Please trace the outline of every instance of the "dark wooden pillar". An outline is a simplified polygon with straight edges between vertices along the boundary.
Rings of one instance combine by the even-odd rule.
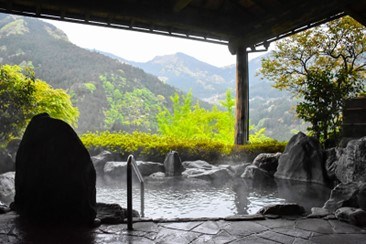
[[[249,139],[249,74],[248,57],[248,53],[245,47],[238,47],[236,53],[237,56],[236,61],[236,113],[235,136],[235,145],[242,145],[248,143]]]

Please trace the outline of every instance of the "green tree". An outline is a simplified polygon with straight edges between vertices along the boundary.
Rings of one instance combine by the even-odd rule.
[[[188,139],[207,139],[230,145],[234,143],[234,118],[233,109],[235,102],[230,92],[226,92],[226,99],[220,103],[226,110],[222,111],[215,107],[210,110],[203,109],[198,104],[192,105],[192,94],[191,92],[186,95],[181,97],[177,94],[171,97],[173,104],[173,112],[165,108],[157,115],[159,131],[162,135],[172,137]],[[254,143],[258,143],[272,140],[264,135],[265,129],[263,128],[256,131],[252,125],[250,128],[252,133],[250,136],[250,141]]]
[[[35,81],[32,77],[22,74],[20,66],[13,66],[5,65],[0,67],[0,141],[3,143],[9,140],[10,138],[19,136],[20,130],[26,126],[26,122],[29,117],[29,113],[34,107],[35,100],[33,95],[35,90]]]
[[[36,79],[35,84],[35,91],[33,95],[35,99],[35,107],[30,113],[31,116],[44,112],[48,113],[51,117],[63,120],[64,121],[75,127],[77,127],[79,112],[78,108],[74,107],[71,101],[71,97],[65,90],[61,89],[54,89],[48,84],[44,81]]]
[[[125,77],[123,71],[116,74],[108,74],[100,76],[107,99],[108,103],[108,108],[104,111],[105,117],[105,126],[106,130],[132,132],[136,130],[146,132],[156,132],[157,130],[156,114],[159,113],[160,109],[165,98],[160,95],[156,95],[146,88],[140,88],[126,89],[127,80]]]
[[[45,82],[35,78],[34,71],[30,68],[22,68],[17,66],[4,65],[0,67],[0,140],[3,144],[10,139],[21,135],[31,117],[39,113],[46,112],[50,114],[53,117],[61,119],[75,126],[77,125],[77,120],[79,113],[77,108],[73,107],[69,96],[64,90],[58,89],[54,89]]]
[[[298,116],[311,124],[308,130],[313,134],[323,141],[327,140],[330,135],[335,135],[340,129],[341,119],[340,115],[346,99],[356,96],[365,89],[366,65],[365,61],[366,49],[366,31],[365,27],[349,17],[343,17],[318,27],[313,28],[289,37],[277,42],[275,50],[266,58],[262,59],[262,67],[260,71],[262,76],[275,81],[275,88],[288,90],[296,97],[303,100],[298,105],[296,111]]]
[[[123,76],[123,74],[111,75],[100,75],[100,79],[103,83],[103,87],[105,91],[107,97],[107,101],[110,107],[104,112],[105,116],[105,129],[112,129],[116,125],[123,123],[122,102],[123,96],[120,90],[125,86],[126,80]]]

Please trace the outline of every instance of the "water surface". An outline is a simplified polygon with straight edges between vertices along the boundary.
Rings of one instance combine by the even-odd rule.
[[[294,202],[304,206],[307,211],[312,207],[322,207],[324,203],[329,197],[330,191],[327,187],[317,184],[308,184],[296,181],[276,180],[271,180],[264,182],[257,182],[250,180],[235,179],[224,182],[208,182],[203,180],[193,179],[188,179],[177,177],[169,177],[161,179],[145,179],[145,216],[150,218],[201,217],[225,217],[234,215],[253,214],[264,206],[277,203]],[[97,184],[97,202],[117,203],[126,208],[127,201],[125,181],[120,182],[102,179],[98,179]],[[133,195],[133,208],[140,212],[140,191],[139,184],[134,184]]]

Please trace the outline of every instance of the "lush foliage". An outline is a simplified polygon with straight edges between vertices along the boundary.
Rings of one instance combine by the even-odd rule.
[[[116,75],[104,75],[99,78],[103,81],[103,85],[108,103],[108,108],[105,112],[105,128],[109,130],[116,131],[122,130],[124,131],[131,132],[135,130],[149,132],[157,132],[156,114],[159,112],[165,98],[161,95],[156,96],[149,90],[145,88],[137,88],[130,91],[125,91],[126,82],[127,81],[122,70]]]
[[[233,145],[230,145],[207,139],[188,139],[176,137],[164,136],[150,134],[139,132],[135,132],[130,134],[122,132],[118,133],[112,133],[107,131],[99,133],[89,133],[81,135],[81,140],[90,151],[104,149],[121,153],[125,158],[130,154],[134,154],[134,156],[140,160],[163,161],[166,154],[172,150],[178,151],[183,161],[184,160],[207,160],[211,162],[217,162],[228,156],[234,156],[245,154],[257,154],[261,152],[281,152],[284,150],[285,144],[274,141],[263,143],[253,143],[238,147]],[[243,158],[241,155],[237,158]]]
[[[339,129],[341,119],[340,115],[343,108],[345,99],[355,96],[364,89],[364,83],[366,76],[366,65],[365,61],[366,49],[366,31],[364,27],[349,17],[345,17],[297,34],[276,43],[276,48],[270,56],[262,60],[262,68],[260,71],[263,76],[276,82],[275,87],[279,89],[284,89],[289,91],[295,96],[303,100],[296,109],[299,117],[312,124],[308,129],[321,140],[327,140],[330,134],[334,135]]]
[[[110,110],[112,106],[107,100],[107,93],[100,78],[101,73],[109,81],[114,82],[111,77],[115,76],[114,90],[118,89],[123,96],[129,96],[134,97],[133,101],[140,101],[138,95],[140,93],[145,96],[141,89],[149,90],[154,96],[153,100],[142,98],[145,102],[150,101],[144,119],[140,118],[137,126],[117,123],[114,129],[130,131],[138,129],[153,133],[157,131],[156,111],[153,107],[155,99],[162,100],[165,107],[172,112],[172,102],[169,98],[178,91],[167,84],[174,80],[174,86],[184,91],[191,87],[193,92],[193,104],[197,103],[195,97],[206,98],[216,95],[210,101],[215,102],[220,98],[227,88],[235,89],[234,81],[235,67],[215,67],[182,54],[172,55],[172,58],[163,57],[157,62],[147,62],[143,70],[116,60],[116,56],[103,55],[98,52],[84,49],[69,42],[65,33],[53,26],[38,19],[0,14],[0,64],[24,64],[33,65],[38,78],[45,80],[53,87],[65,89],[72,97],[73,104],[79,109],[80,115],[78,121],[77,132],[98,131],[113,127],[113,122],[106,126],[106,112]],[[304,130],[298,126],[300,120],[293,120],[293,113],[287,113],[292,103],[286,94],[282,97],[284,93],[270,87],[271,83],[266,80],[261,80],[254,76],[255,70],[259,70],[260,62],[251,59],[249,73],[251,82],[250,91],[251,102],[250,111],[251,122],[258,128],[266,127],[265,135],[282,140],[287,140],[292,136],[291,129]],[[123,113],[124,122],[134,120],[135,116],[130,120],[126,118],[126,114],[133,114],[134,110]],[[211,110],[212,106],[200,101],[200,107]],[[162,72],[157,75],[154,71],[159,66]],[[126,80],[123,87],[117,84]],[[166,82],[161,82],[156,76],[161,77]],[[143,125],[146,121],[150,124],[147,127]],[[140,90],[133,93],[134,88]],[[142,70],[155,75],[150,75]]]
[[[30,118],[38,113],[45,112],[49,113],[52,117],[61,119],[73,125],[77,125],[78,112],[77,108],[73,107],[69,97],[64,90],[58,89],[54,89],[45,82],[35,78],[33,70],[29,68],[22,69],[21,67],[17,66],[4,65],[0,67],[0,141],[5,142],[11,138],[14,137],[20,136]]]
[[[20,129],[25,127],[26,121],[29,117],[29,112],[33,108],[34,100],[33,96],[35,89],[34,79],[21,73],[21,68],[17,66],[10,66],[6,65],[0,67],[0,137],[0,141],[3,142],[11,138],[19,135]]]
[[[346,82],[339,82],[339,80],[343,78],[334,77],[335,75],[328,71],[323,72],[319,71],[317,72],[308,72],[307,77],[306,88],[303,92],[304,99],[297,106],[296,110],[299,117],[311,123],[311,131],[315,132],[316,137],[325,140],[330,137],[335,138],[341,126],[342,118],[341,114],[345,99],[351,96],[355,96],[363,89],[362,82],[355,81],[351,86]],[[327,134],[329,130],[332,134],[331,135]]]
[[[174,137],[185,139],[197,139],[210,140],[230,145],[232,145],[234,141],[234,124],[235,120],[233,110],[235,103],[230,91],[227,91],[225,100],[220,103],[227,111],[222,111],[215,107],[210,110],[202,109],[198,103],[194,105],[192,103],[192,94],[190,93],[181,97],[177,94],[171,97],[173,104],[173,111],[169,111],[168,109],[164,109],[157,115],[159,131],[163,136]],[[254,131],[254,126],[251,126],[250,142],[255,143],[259,143],[273,140],[264,135],[265,129],[263,128]]]
[[[161,81],[156,77],[146,73],[142,70],[97,52],[81,48],[68,41],[67,36],[60,30],[53,26],[38,19],[4,14],[0,14],[0,39],[1,45],[0,50],[1,64],[22,64],[26,63],[33,64],[37,77],[48,82],[52,87],[64,89],[73,96],[74,105],[80,110],[77,132],[82,133],[88,131],[105,130],[105,113],[110,107],[103,85],[104,80],[99,77],[104,76],[122,93],[131,92],[135,89],[143,89],[148,90],[158,99],[162,97],[170,98],[177,90]],[[122,87],[112,82],[113,75],[116,83],[123,82],[122,77],[126,81]],[[171,101],[167,98],[164,105],[171,109]],[[155,118],[155,114],[150,110],[143,113]],[[133,130],[135,125],[130,126],[129,131]],[[156,128],[156,123],[149,128]],[[143,124],[136,127],[143,129]],[[136,96],[137,92],[131,95]]]
[[[60,119],[75,127],[77,126],[79,112],[77,108],[73,106],[70,96],[62,89],[54,89],[48,84],[44,81],[36,79],[34,84],[35,86],[35,91],[33,95],[35,100],[34,108],[30,112],[29,110],[31,116],[44,112],[48,113],[51,117],[55,118]]]

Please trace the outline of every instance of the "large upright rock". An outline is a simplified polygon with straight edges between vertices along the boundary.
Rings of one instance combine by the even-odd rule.
[[[41,114],[32,118],[25,132],[17,153],[16,162],[15,188],[16,192],[14,206],[16,211],[22,216],[38,222],[65,222],[79,224],[87,224],[92,223],[96,215],[96,174],[89,154],[77,135],[68,124],[60,120],[51,118],[46,114]]]
[[[291,138],[288,144],[285,149],[284,153],[280,156],[277,170],[274,176],[277,178],[286,179],[325,184],[323,175],[324,171],[323,159],[323,155],[320,144],[315,138],[307,137],[304,133],[300,132]]]
[[[366,182],[366,137],[362,137],[364,138],[349,141],[346,148],[343,151],[340,157],[336,163],[335,172],[336,177],[344,184],[352,182]]]
[[[183,171],[184,171],[184,167],[182,165],[181,159],[176,151],[172,151],[168,153],[164,161],[164,165],[165,171],[166,176],[181,176]]]

